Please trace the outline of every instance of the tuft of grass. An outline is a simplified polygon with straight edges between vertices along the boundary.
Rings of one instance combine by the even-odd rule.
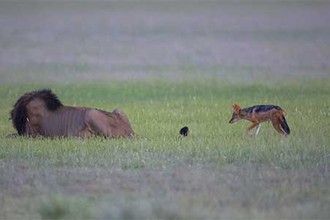
[[[49,196],[51,197],[41,199],[41,204],[38,211],[41,217],[41,219],[87,219],[91,218],[91,214],[89,210],[89,204],[87,200],[80,200],[77,198],[69,198],[69,200],[66,196],[60,195],[56,195],[52,196]]]

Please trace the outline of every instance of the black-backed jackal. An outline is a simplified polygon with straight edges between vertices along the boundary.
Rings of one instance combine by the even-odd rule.
[[[242,109],[239,105],[235,104],[231,107],[233,107],[233,111],[232,117],[229,122],[230,123],[232,124],[236,122],[241,119],[245,119],[250,121],[253,123],[246,129],[249,134],[252,129],[256,128],[254,135],[257,135],[260,129],[260,123],[267,121],[271,121],[272,124],[276,131],[286,136],[290,134],[290,129],[288,125],[284,116],[284,112],[279,106],[271,105],[256,105],[251,107],[245,108]]]

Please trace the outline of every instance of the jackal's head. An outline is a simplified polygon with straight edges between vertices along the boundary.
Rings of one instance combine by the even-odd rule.
[[[241,113],[241,107],[239,105],[235,104],[232,105],[233,111],[233,113],[231,118],[229,122],[230,123],[232,124],[236,122],[242,118]]]

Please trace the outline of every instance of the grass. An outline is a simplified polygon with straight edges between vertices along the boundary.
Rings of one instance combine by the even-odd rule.
[[[60,2],[36,2],[0,1],[1,26],[0,35],[0,219],[247,219],[329,219],[330,189],[329,163],[330,159],[330,104],[329,53],[330,49],[329,24],[329,4],[324,1],[275,1],[271,0],[245,1],[230,1],[180,1],[104,1],[90,3],[86,1]],[[138,137],[132,140],[95,138],[87,139],[5,138],[14,130],[8,118],[12,106],[19,97],[26,92],[47,87],[52,89],[66,105],[94,107],[109,110],[119,107],[127,114]],[[244,133],[249,123],[245,120],[230,126],[231,106],[235,102],[245,107],[257,104],[279,104],[286,112],[286,117],[292,133],[286,138],[278,134],[269,123],[263,123],[258,137],[252,138]],[[187,138],[179,138],[179,128],[188,125],[191,131]]]
[[[323,80],[295,81],[265,85],[253,84],[245,86],[206,80],[201,82],[189,81],[171,83],[167,81],[118,82],[108,85],[103,84],[55,85],[51,86],[65,104],[92,106],[110,110],[120,105],[128,115],[138,136],[135,140],[108,140],[100,138],[94,138],[86,140],[74,139],[30,139],[26,138],[10,139],[4,137],[12,130],[8,117],[8,111],[20,94],[39,87],[38,85],[17,87],[13,86],[2,87],[0,91],[5,108],[1,111],[1,137],[0,142],[2,205],[1,214],[3,218],[129,218],[223,218],[231,217],[272,218],[324,218],[328,216],[327,204],[329,204],[329,118],[329,79]],[[263,124],[258,137],[252,139],[243,132],[248,122],[242,121],[234,125],[227,124],[231,114],[230,104],[234,101],[244,106],[260,103],[271,103],[280,105],[286,110],[288,123],[293,132],[287,139],[277,134],[270,124]],[[192,132],[187,138],[179,139],[178,130],[187,124]]]

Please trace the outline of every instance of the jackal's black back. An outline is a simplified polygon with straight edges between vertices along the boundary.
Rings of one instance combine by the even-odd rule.
[[[256,105],[251,107],[245,108],[243,110],[248,113],[257,112],[255,113],[261,112],[265,112],[273,109],[278,110],[282,110],[279,106],[273,105]]]

